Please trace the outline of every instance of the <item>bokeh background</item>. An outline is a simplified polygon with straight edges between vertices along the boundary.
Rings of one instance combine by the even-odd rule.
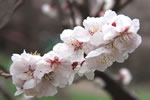
[[[9,67],[11,63],[11,57],[13,53],[22,53],[24,49],[28,52],[32,52],[37,51],[42,55],[47,52],[51,50],[56,43],[61,42],[59,36],[62,31],[67,28],[71,28],[74,26],[72,18],[72,14],[70,10],[70,5],[65,2],[66,0],[24,0],[24,3],[20,5],[9,19],[7,24],[0,28],[0,65],[4,67],[9,72]],[[123,66],[129,69],[131,73],[133,78],[131,82],[127,87],[131,91],[137,95],[141,100],[150,100],[150,32],[150,10],[149,12],[150,6],[150,0],[131,0],[133,1],[124,6],[120,9],[116,10],[118,14],[124,14],[132,18],[136,18],[140,19],[141,27],[138,33],[142,36],[143,41],[141,45],[134,53],[130,55],[128,60],[121,64],[115,63],[109,68],[106,70],[109,72],[115,77],[119,75],[119,71]],[[84,80],[80,82],[76,83],[60,91],[57,95],[53,97],[40,98],[34,98],[34,100],[82,100],[111,100],[110,96],[102,89],[97,87],[93,82]],[[100,15],[104,11],[108,9],[114,9],[114,3],[118,0],[72,0],[78,2],[79,6],[88,2],[85,1],[89,1],[88,3],[90,15],[88,16],[96,16]],[[15,97],[13,96],[15,92],[15,88],[12,84],[11,79],[6,79],[0,76],[0,100],[7,100],[7,98],[3,95],[2,90],[5,90],[13,99],[22,100],[27,100],[23,96]],[[73,8],[74,15],[78,19],[74,19],[76,25],[81,25],[82,20],[87,17],[86,14],[83,18],[78,10]],[[106,3],[104,4],[108,6],[104,6],[103,9],[98,10],[102,5],[99,3],[104,2]],[[2,12],[4,7],[0,7],[0,12]],[[124,2],[129,0],[119,0]],[[72,3],[71,7],[75,7]],[[48,4],[50,8],[46,8]],[[50,10],[50,12],[47,12],[47,9]]]

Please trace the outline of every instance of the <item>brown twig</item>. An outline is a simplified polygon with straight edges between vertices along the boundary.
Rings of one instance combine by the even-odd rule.
[[[0,76],[4,77],[5,78],[10,78],[11,76],[5,68],[4,66],[0,65]]]
[[[12,76],[10,74],[0,70],[0,76],[4,77],[5,78],[10,78]]]

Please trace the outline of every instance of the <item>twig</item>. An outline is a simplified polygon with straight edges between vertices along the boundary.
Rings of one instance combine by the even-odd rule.
[[[5,78],[10,78],[12,76],[8,73],[4,72],[0,70],[0,76],[4,77]]]
[[[1,65],[0,66],[0,76],[4,77],[5,78],[10,78],[11,76],[5,68]]]

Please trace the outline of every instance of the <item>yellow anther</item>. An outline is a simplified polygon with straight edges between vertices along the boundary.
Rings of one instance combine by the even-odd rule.
[[[24,74],[29,77],[30,76],[32,76],[32,72],[29,71]]]
[[[44,77],[45,80],[53,80],[52,76],[53,72],[48,73],[50,74],[45,74]]]
[[[31,52],[32,55],[40,55],[40,52],[39,54],[36,50],[34,53]]]

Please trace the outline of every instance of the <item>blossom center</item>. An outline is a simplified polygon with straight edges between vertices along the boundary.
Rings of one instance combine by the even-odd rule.
[[[128,33],[129,27],[128,27],[126,28],[125,29],[122,33],[121,31],[121,34],[128,34],[129,32]]]
[[[113,21],[112,26],[116,27],[116,22],[114,22]]]
[[[97,27],[93,27],[93,31],[89,30],[90,35],[93,36],[94,33],[98,31],[98,28]]]
[[[31,70],[31,65],[29,65],[29,70],[26,72],[24,72],[27,77],[32,76],[33,76],[33,74],[34,70],[32,68]]]
[[[46,80],[53,80],[52,74],[53,75],[55,73],[51,72],[46,74],[45,74],[43,78]]]
[[[61,62],[57,56],[55,56],[53,60],[49,59],[48,62],[51,64],[50,67],[53,68],[53,72],[57,66],[61,64]]]
[[[75,62],[72,64],[72,68],[73,70],[77,67],[78,63],[79,62]]]
[[[81,42],[77,40],[73,40],[72,42],[72,46],[73,46],[75,51],[81,49],[82,49],[83,45],[83,42]]]
[[[100,62],[102,64],[108,64],[106,63],[110,62],[111,58],[110,60],[110,57],[103,55],[103,57]],[[99,63],[99,61],[96,62]]]

